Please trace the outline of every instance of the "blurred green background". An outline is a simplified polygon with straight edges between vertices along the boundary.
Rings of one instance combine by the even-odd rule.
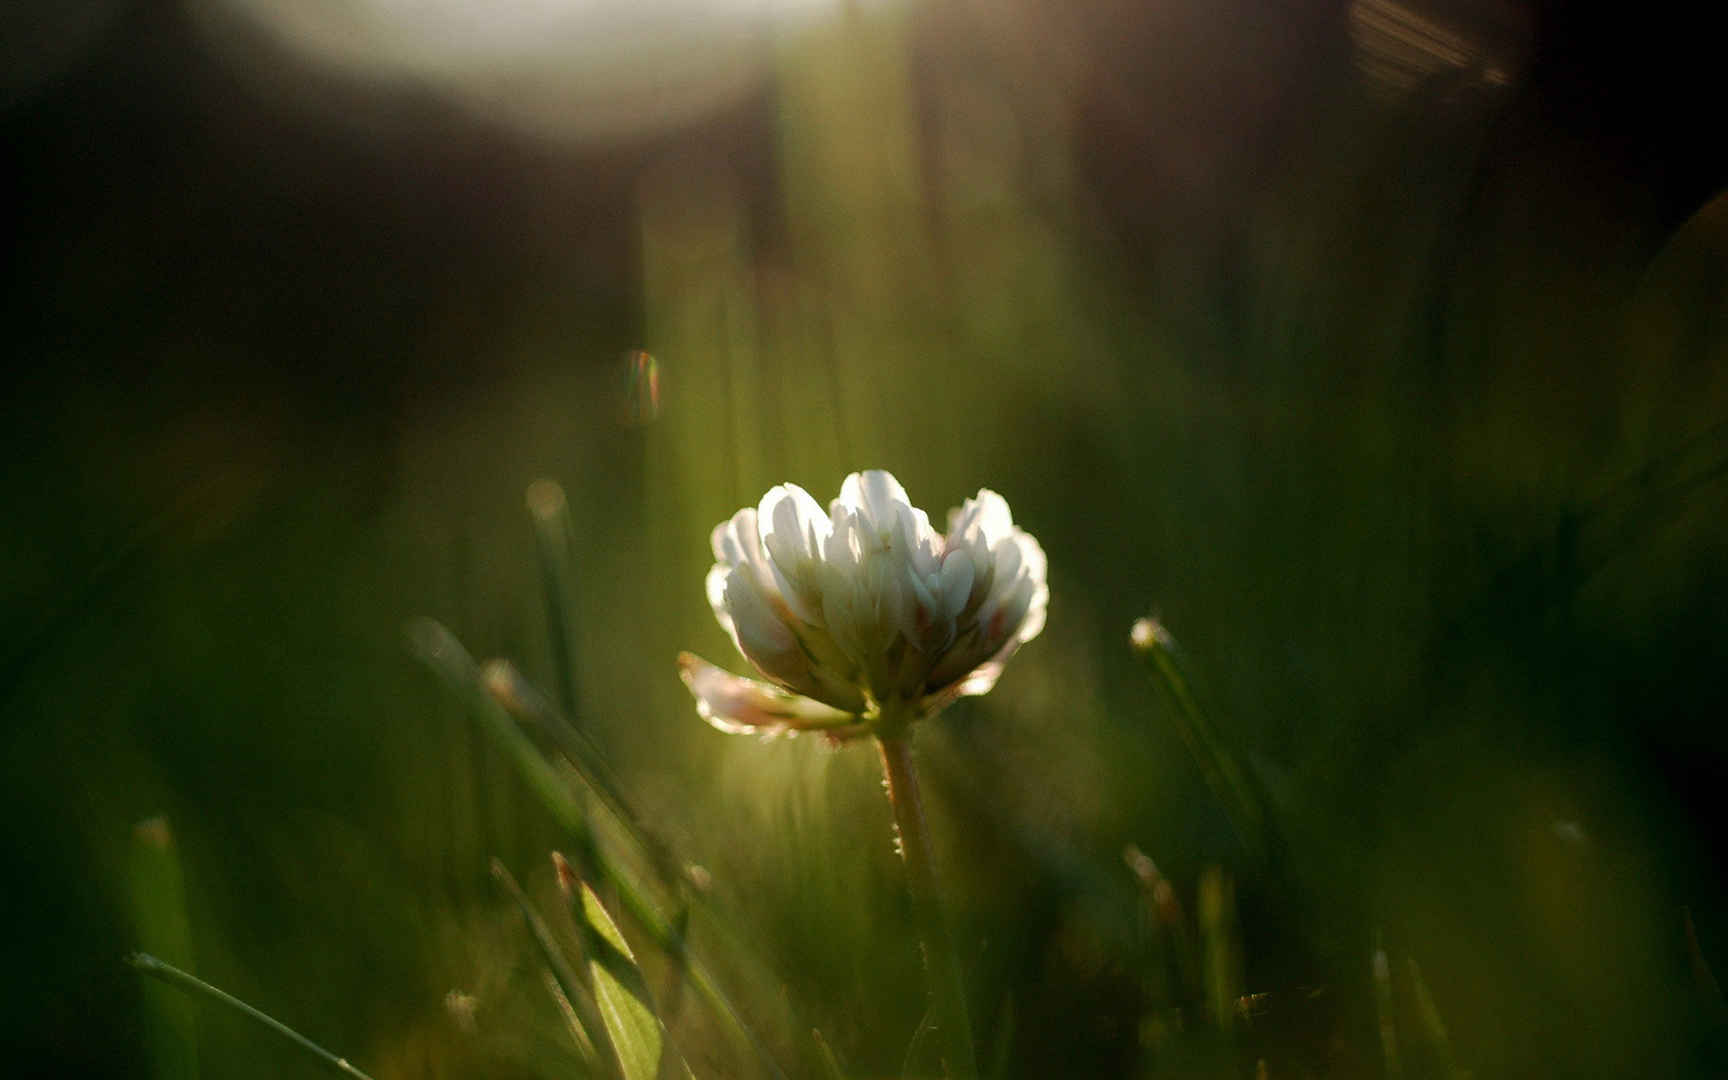
[[[1706,966],[1728,956],[1717,790],[1727,774],[1728,208],[1712,44],[1656,8],[1600,17],[1560,2],[937,3],[898,7],[570,6],[109,2],[12,8],[1,118],[10,165],[0,703],[7,975],[0,1040],[19,1075],[146,1074],[144,993],[118,960],[138,942],[134,826],[165,815],[183,871],[191,968],[385,1077],[572,1075],[573,1059],[515,910],[487,874],[493,854],[546,896],[558,830],[403,641],[404,621],[425,614],[548,687],[554,672],[523,489],[540,476],[563,484],[575,519],[578,717],[657,832],[712,875],[747,1012],[794,1074],[810,1066],[813,1025],[858,1076],[896,1075],[922,1011],[918,966],[871,751],[722,737],[699,722],[672,665],[681,648],[739,667],[702,596],[710,527],[784,479],[830,499],[849,470],[889,467],[933,518],[987,484],[1050,553],[1051,619],[994,690],[918,733],[940,857],[986,1059],[1002,1047],[1012,1075],[1413,1075],[1719,1075],[1726,1066],[1723,1001]],[[1189,910],[1209,866],[1236,882],[1243,992],[1262,995],[1231,1036],[1168,1034],[1127,844],[1149,853]],[[1155,612],[1183,645],[1224,737],[1266,783],[1279,840],[1271,863],[1244,849],[1127,641],[1132,620]],[[205,1076],[312,1076],[314,1067],[229,1015],[197,1015]],[[1376,941],[1393,963],[1394,1015],[1443,1017],[1448,1042],[1382,1047],[1372,974]],[[687,1050],[700,1075],[742,1074],[696,1027]],[[625,356],[652,352],[660,383],[651,402]],[[473,1031],[445,1006],[452,990],[474,998]]]

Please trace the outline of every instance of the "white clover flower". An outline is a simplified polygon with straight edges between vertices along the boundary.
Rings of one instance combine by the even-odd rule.
[[[707,576],[707,593],[716,618],[767,683],[730,674],[686,652],[679,658],[681,673],[705,719],[723,731],[771,734],[814,729],[838,738],[895,729],[941,710],[960,696],[983,694],[993,686],[1008,658],[1044,626],[1048,595],[1045,555],[1036,540],[1013,525],[1007,502],[987,488],[950,514],[947,536],[937,533],[890,472],[876,470],[850,474],[827,512],[803,489],[790,483],[773,487],[755,508],[746,507],[715,528],[711,540],[716,563]]]

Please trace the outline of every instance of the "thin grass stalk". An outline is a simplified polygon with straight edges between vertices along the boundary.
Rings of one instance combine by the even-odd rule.
[[[1240,942],[1233,882],[1220,866],[1210,864],[1202,872],[1199,883],[1197,906],[1202,955],[1202,965],[1207,1011],[1214,1024],[1222,1031],[1229,1031],[1235,1024],[1237,1003],[1242,995],[1242,947]]]
[[[564,953],[548,926],[505,866],[494,858],[491,864],[492,874],[519,908],[551,976],[555,982],[600,1065],[612,1076],[622,1075],[617,1053],[595,1004],[594,989],[584,958],[579,955],[573,964]]]
[[[545,604],[553,674],[560,709],[564,716],[573,720],[578,716],[571,592],[574,574],[574,535],[570,520],[568,502],[563,489],[553,481],[541,478],[530,484],[526,491],[526,503],[533,523]]]
[[[1422,974],[1416,958],[1412,955],[1406,955],[1406,964],[1419,1032],[1423,1037],[1439,1075],[1450,1080],[1461,1075],[1453,1056],[1449,1034],[1443,1018]]]
[[[486,689],[514,718],[532,724],[535,730],[543,734],[641,849],[667,888],[682,891],[689,885],[688,874],[665,841],[649,827],[629,803],[595,743],[567,717],[560,714],[556,705],[507,660],[496,659],[485,662],[479,672]]]
[[[332,1053],[255,1007],[148,953],[133,953],[127,959],[127,963],[136,970],[155,979],[206,998],[242,1015],[271,1031],[300,1049],[330,1071],[353,1080],[373,1080],[345,1059]]]
[[[554,974],[549,970],[543,970],[541,974],[543,983],[564,1021],[581,1060],[596,1073],[604,1072],[599,1051],[592,1044],[574,1004]]]
[[[828,1080],[845,1080],[846,1075],[838,1057],[827,1040],[818,1028],[812,1028],[811,1034],[821,1068],[821,1075]]]
[[[1206,780],[1223,805],[1241,841],[1256,858],[1266,859],[1271,850],[1264,789],[1246,766],[1240,762],[1203,708],[1175,641],[1165,628],[1148,618],[1135,623],[1130,640],[1173,706],[1171,713],[1179,733]]]
[[[1142,897],[1140,912],[1148,945],[1147,970],[1143,976],[1155,1014],[1161,1011],[1191,1009],[1204,995],[1203,965],[1196,955],[1195,941],[1176,890],[1148,855],[1132,844],[1125,850],[1125,860],[1140,886]]]
[[[1388,1080],[1398,1080],[1403,1076],[1402,1057],[1399,1048],[1390,962],[1380,931],[1377,927],[1374,931],[1370,958],[1371,972],[1384,1073]]]

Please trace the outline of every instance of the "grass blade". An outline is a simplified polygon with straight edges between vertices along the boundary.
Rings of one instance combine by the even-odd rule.
[[[1176,643],[1166,628],[1151,618],[1137,619],[1130,634],[1132,645],[1172,705],[1171,713],[1180,735],[1215,795],[1219,798],[1244,845],[1255,857],[1264,859],[1269,851],[1268,823],[1265,810],[1267,803],[1262,787],[1224,739],[1198,698],[1196,684]]]
[[[127,963],[140,972],[165,983],[204,997],[243,1015],[295,1045],[330,1071],[354,1080],[373,1080],[345,1059],[331,1053],[284,1024],[247,1003],[171,964],[145,953],[134,953],[127,958]]]
[[[1375,929],[1371,954],[1371,971],[1383,1062],[1384,1074],[1389,1080],[1396,1080],[1403,1075],[1401,1059],[1398,1043],[1390,963],[1380,931]]]
[[[1441,1014],[1423,977],[1416,959],[1413,955],[1406,955],[1406,963],[1418,1025],[1438,1074],[1449,1079],[1464,1075],[1457,1067],[1452,1054],[1449,1034]]]
[[[1203,976],[1208,1014],[1220,1030],[1230,1030],[1236,1018],[1236,1005],[1242,994],[1242,949],[1239,941],[1234,886],[1228,875],[1218,865],[1209,865],[1201,874],[1198,892],[1198,918],[1201,941]]]
[[[610,1072],[603,1067],[599,1052],[588,1035],[575,1004],[564,990],[558,979],[550,970],[542,971],[543,982],[565,1022],[575,1044],[579,1057],[591,1072],[596,1075]]]
[[[558,944],[551,930],[501,861],[494,859],[491,865],[493,876],[510,896],[522,913],[549,974],[576,1022],[572,1027],[572,1036],[591,1051],[600,1070],[610,1075],[619,1075],[621,1071],[619,1056],[609,1037],[608,1030],[596,1008],[594,987],[584,963],[571,964]]]
[[[616,898],[622,911],[658,949],[676,963],[692,987],[741,1048],[755,1057],[759,1073],[773,1077],[785,1076],[763,1044],[743,1021],[742,1015],[702,962],[689,952],[685,938],[650,902],[639,886],[620,871],[599,845],[584,808],[561,775],[488,689],[481,672],[453,633],[432,619],[414,619],[408,626],[409,642],[421,659],[461,696],[485,732],[515,765],[526,783],[573,842],[577,865],[583,879],[600,885]]]
[[[1135,877],[1141,893],[1140,911],[1145,952],[1142,977],[1149,1004],[1148,1019],[1160,1024],[1163,1015],[1191,1008],[1203,997],[1202,964],[1197,957],[1194,937],[1174,886],[1165,878],[1152,859],[1137,846],[1130,843],[1124,851],[1125,862]]]
[[[558,700],[564,716],[574,719],[578,715],[571,611],[571,590],[574,577],[574,534],[571,524],[567,499],[561,486],[549,479],[538,479],[526,488],[526,504],[533,522],[546,607],[548,636]]]
[[[507,660],[493,659],[480,666],[480,677],[488,693],[516,719],[528,723],[548,738],[581,779],[642,850],[667,887],[681,890],[689,883],[686,870],[674,856],[669,845],[653,832],[627,801],[597,746],[578,728],[558,712],[556,706]]]
[[[827,1040],[818,1028],[812,1028],[811,1033],[822,1068],[822,1076],[829,1080],[845,1080],[845,1074],[838,1057]]]
[[[661,1025],[650,1000],[646,982],[624,938],[589,885],[581,884],[577,910],[588,956],[588,966],[601,1016],[616,1050],[625,1080],[656,1080],[664,1047]]]
[[[156,816],[134,825],[128,868],[129,905],[140,949],[184,967],[192,964],[190,921],[187,914],[183,873],[168,819]],[[195,1002],[164,985],[146,985],[144,993],[145,1026],[154,1077],[158,1080],[194,1080],[199,1074]]]
[[[446,628],[430,619],[418,619],[409,625],[409,638],[419,656],[461,695],[491,740],[516,767],[517,771],[557,824],[573,837],[580,858],[591,861],[601,859],[584,807],[565,780],[486,689],[480,673],[469,654]]]

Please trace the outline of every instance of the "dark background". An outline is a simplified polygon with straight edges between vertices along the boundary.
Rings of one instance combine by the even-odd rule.
[[[1051,623],[995,690],[919,736],[985,1036],[1013,1001],[1015,1075],[1122,1075],[1136,1068],[1140,983],[1116,950],[1134,901],[1118,852],[1138,843],[1184,891],[1214,862],[1238,875],[1248,989],[1279,997],[1322,985],[1337,1007],[1291,1021],[1324,1075],[1379,1074],[1365,987],[1371,935],[1421,962],[1461,1064],[1479,1075],[1711,1075],[1723,1067],[1720,1004],[1696,968],[1728,951],[1715,805],[1724,775],[1728,232],[1717,47],[1677,9],[1548,3],[1019,3],[810,18],[741,49],[743,78],[688,86],[694,105],[660,115],[703,40],[645,57],[663,83],[615,89],[621,122],[552,134],[477,111],[433,78],[366,77],[312,57],[249,16],[202,3],[14,4],[4,19],[7,267],[0,701],[7,977],[0,1042],[21,1073],[139,1075],[144,1068],[126,869],[134,822],[167,814],[184,864],[197,970],[385,1076],[558,1075],[568,1058],[485,862],[496,853],[542,889],[556,833],[401,643],[408,616],[439,617],[479,652],[549,671],[522,488],[543,474],[566,485],[579,527],[578,662],[586,722],[650,817],[714,877],[776,987],[755,992],[779,1046],[803,1037],[774,1010],[790,999],[864,1075],[892,1074],[919,1014],[883,807],[866,752],[724,739],[699,724],[670,666],[681,647],[734,663],[701,598],[708,527],[786,478],[827,500],[852,468],[891,467],[935,518],[983,484],[1002,491],[1051,556]],[[1129,622],[1154,610],[1187,647],[1229,736],[1269,779],[1293,871],[1274,879],[1241,851],[1125,644]],[[309,1067],[226,1018],[205,1016],[201,1052],[209,1075],[304,1075]],[[657,354],[664,395],[652,424],[627,425],[626,349]],[[452,987],[481,1000],[481,1036],[459,1033],[442,1010]]]

